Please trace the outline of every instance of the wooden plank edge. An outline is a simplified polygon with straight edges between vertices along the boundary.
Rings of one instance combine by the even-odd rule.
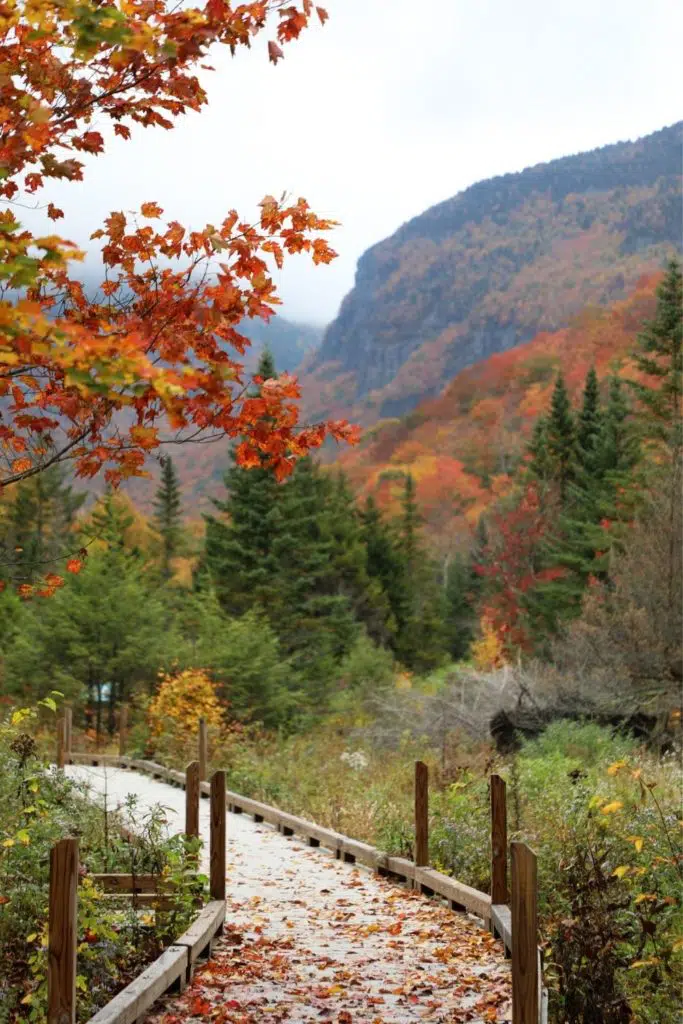
[[[178,938],[174,944],[184,946],[188,951],[189,966],[191,966],[210,944],[212,939],[221,931],[225,920],[226,912],[226,904],[222,901],[211,901],[205,907],[185,933]]]
[[[465,907],[467,911],[478,916],[487,923],[491,920],[491,896],[484,893],[441,873],[429,868],[415,867],[414,879],[416,884],[432,891],[446,898],[451,902]]]
[[[188,958],[188,947],[171,945],[146,969],[108,1003],[90,1018],[88,1024],[134,1024],[145,1011],[176,982],[182,987],[185,982]]]
[[[135,875],[120,873],[89,873],[86,877],[106,893],[155,893],[159,891],[161,880],[160,875],[145,874]]]
[[[512,948],[512,939],[511,910],[507,905],[503,904],[491,905],[491,922],[495,933],[499,936],[503,943],[507,952],[511,954]]]

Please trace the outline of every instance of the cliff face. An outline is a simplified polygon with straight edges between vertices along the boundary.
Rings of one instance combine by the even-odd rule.
[[[634,142],[619,143],[478,183],[404,224],[396,233],[365,252],[358,263],[355,283],[317,351],[308,356],[300,369],[307,414],[312,418],[325,414],[350,414],[364,423],[409,411],[423,398],[438,393],[451,377],[473,363],[521,344],[540,331],[562,328],[576,312],[590,304],[606,305],[626,295],[643,273],[658,268],[680,244],[683,209],[681,194],[681,149],[683,121]]]

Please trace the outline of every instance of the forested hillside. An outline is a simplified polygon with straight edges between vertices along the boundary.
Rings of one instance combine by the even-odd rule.
[[[395,511],[399,506],[405,472],[412,475],[428,533],[435,550],[445,558],[470,543],[473,529],[485,508],[508,491],[539,415],[549,408],[556,374],[562,370],[572,400],[577,400],[591,365],[603,380],[611,371],[626,377],[633,371],[632,354],[641,325],[654,312],[656,284],[661,275],[643,276],[628,297],[607,308],[592,307],[583,311],[563,330],[539,333],[533,340],[514,349],[482,361],[456,375],[439,397],[425,401],[404,417],[382,421],[365,432],[359,446],[340,455],[339,462],[360,496],[373,495],[382,509]]]
[[[540,332],[564,327],[584,306],[604,305],[624,297],[644,272],[660,268],[668,254],[680,245],[681,206],[680,161],[682,122],[638,140],[613,145],[479,183],[421,214],[366,252],[359,260],[355,283],[318,349],[301,368],[305,402],[309,414],[349,412],[366,426],[381,417],[400,415],[440,389],[458,372],[494,353],[507,351]]]

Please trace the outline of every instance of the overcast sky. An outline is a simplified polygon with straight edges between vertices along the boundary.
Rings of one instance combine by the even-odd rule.
[[[104,155],[89,163],[84,183],[50,186],[50,198],[66,211],[59,233],[82,244],[111,209],[130,209],[149,199],[159,201],[169,216],[196,227],[219,221],[231,206],[250,217],[264,193],[305,195],[316,212],[343,222],[329,238],[340,256],[330,267],[314,267],[306,257],[292,258],[278,279],[286,316],[321,323],[331,320],[352,283],[357,259],[368,246],[392,233],[401,223],[478,180],[616,141],[636,138],[682,118],[680,45],[683,38],[683,4],[676,0],[331,0],[322,0],[331,18],[286,48],[286,59],[275,67],[267,62],[265,36],[233,59],[224,53],[213,60],[217,72],[203,76],[210,103],[202,113],[181,119],[173,131],[134,129],[133,141],[113,140]]]

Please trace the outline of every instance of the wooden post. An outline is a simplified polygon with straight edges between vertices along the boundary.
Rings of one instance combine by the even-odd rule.
[[[507,879],[507,822],[506,799],[506,783],[499,775],[493,774],[490,779],[491,827],[491,900],[493,905],[507,904],[508,900]]]
[[[51,849],[50,856],[48,945],[48,997],[47,1024],[76,1024],[76,961],[77,939],[77,893],[79,869],[78,839],[68,838],[56,843]]]
[[[68,764],[71,760],[72,746],[72,736],[73,714],[71,707],[66,707],[64,713],[65,731],[64,742],[65,758]]]
[[[63,769],[65,764],[65,743],[66,725],[64,717],[57,720],[57,751],[56,764],[59,769]]]
[[[536,856],[524,843],[512,842],[511,847],[511,917],[512,939],[512,1024],[538,1024],[539,1004],[538,952],[537,896],[537,867]]]
[[[123,703],[120,708],[119,719],[119,756],[124,757],[127,743],[128,722],[129,714],[129,707],[127,703]]]
[[[225,880],[226,870],[226,775],[225,771],[215,771],[211,778],[210,793],[210,894],[212,900],[225,900],[226,890]]]
[[[198,748],[198,757],[200,777],[200,781],[206,781],[207,777],[208,751],[207,726],[205,718],[199,718]]]
[[[189,837],[199,837],[199,832],[200,775],[200,767],[198,761],[193,761],[186,767],[186,805],[185,834]]]
[[[414,861],[417,866],[428,866],[429,862],[428,835],[428,766],[419,760],[415,765],[415,844]]]

